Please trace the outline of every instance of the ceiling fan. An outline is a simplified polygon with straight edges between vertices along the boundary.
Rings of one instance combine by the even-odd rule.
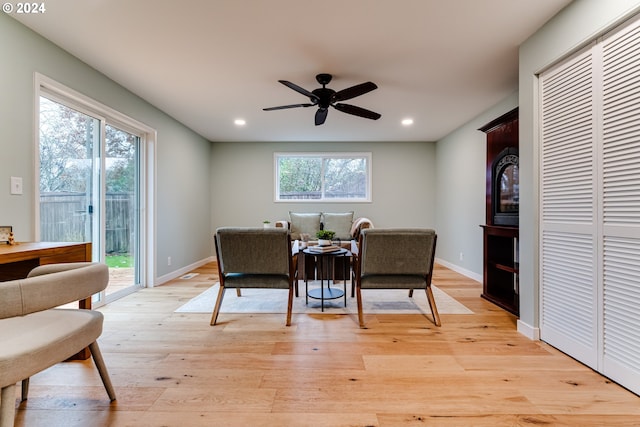
[[[301,107],[306,107],[319,106],[315,116],[315,125],[322,125],[327,118],[328,110],[330,106],[342,112],[353,115],[369,119],[376,120],[382,116],[375,112],[353,105],[341,103],[343,101],[351,99],[377,89],[377,85],[371,82],[362,83],[339,91],[335,91],[325,87],[333,79],[331,74],[322,73],[315,76],[318,83],[322,85],[322,88],[317,88],[311,92],[295,84],[285,80],[279,80],[279,82],[301,94],[306,96],[310,99],[310,103],[296,104],[265,108],[263,110],[268,111]]]

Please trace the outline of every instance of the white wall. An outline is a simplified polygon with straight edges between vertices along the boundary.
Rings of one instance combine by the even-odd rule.
[[[354,211],[356,216],[370,217],[376,227],[424,227],[435,228],[435,181],[436,173],[435,144],[426,142],[383,142],[367,143],[360,142],[318,143],[263,143],[230,143],[214,142],[211,155],[211,177],[213,197],[211,207],[213,228],[224,226],[261,226],[264,219],[275,220],[288,219],[288,211],[307,212],[327,211],[332,212]],[[274,202],[274,152],[372,152],[373,177],[372,178],[372,203],[315,203],[309,202],[287,203]]]
[[[436,212],[438,236],[438,260],[449,267],[479,281],[482,281],[483,267],[483,235],[480,225],[486,223],[486,134],[478,129],[516,107],[518,99],[516,92],[497,105],[486,111],[437,142],[436,159],[437,168],[436,175]]]
[[[209,257],[212,252],[209,214],[211,195],[210,183],[208,179],[209,167],[210,143],[157,109],[53,44],[33,32],[4,13],[0,13],[0,149],[2,160],[0,167],[0,225],[13,225],[17,241],[34,240],[35,149],[34,136],[34,73],[38,72],[157,130],[157,206],[156,237],[157,275],[161,276]],[[9,194],[10,176],[23,177],[24,194],[18,196]],[[167,256],[172,256],[172,266],[167,265]]]
[[[520,313],[519,330],[528,336],[535,337],[539,322],[538,248],[538,168],[538,142],[537,138],[538,116],[537,74],[564,57],[640,10],[640,0],[617,0],[613,1],[593,0],[576,0],[564,9],[520,47],[519,84],[520,126],[519,130],[520,176]]]

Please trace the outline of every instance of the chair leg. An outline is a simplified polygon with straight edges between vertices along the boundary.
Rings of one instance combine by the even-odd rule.
[[[215,325],[219,312],[223,297],[224,297],[225,288],[221,284],[220,287],[212,316],[211,318],[210,325]]]
[[[362,307],[362,302],[361,289],[360,287],[356,287],[357,306],[358,312],[358,316],[359,324],[360,328],[364,328],[363,312]]]
[[[21,388],[21,401],[26,401],[28,397],[29,386],[29,382],[30,378],[27,378],[22,380]]]
[[[431,310],[434,320],[435,325],[437,326],[441,326],[441,323],[437,308],[434,297],[433,296],[432,290],[430,286],[427,286],[425,289],[426,294]]]
[[[410,299],[413,295],[413,289],[410,289],[409,292],[408,296],[409,296]]]
[[[343,285],[344,297],[344,306],[347,307],[347,281],[346,277],[345,277]]]
[[[356,283],[355,272],[356,271],[352,270],[351,275],[351,297],[354,298],[355,296],[355,287]]]
[[[293,294],[294,290],[291,288],[289,289],[288,300],[287,316],[286,321],[286,326],[290,326],[291,324],[292,310],[293,298]]]
[[[115,392],[110,379],[105,363],[98,345],[97,341],[89,345],[90,352],[108,395],[111,401],[115,401],[116,397]]]
[[[15,417],[15,383],[7,386],[3,387],[0,393],[0,427],[11,427],[14,425]]]
[[[299,254],[296,254],[293,258],[292,262],[293,262],[292,270],[293,270],[291,274],[292,274],[294,279],[295,293],[295,298],[299,297],[299,279],[298,260]]]

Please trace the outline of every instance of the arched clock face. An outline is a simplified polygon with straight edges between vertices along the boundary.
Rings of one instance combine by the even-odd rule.
[[[0,243],[6,243],[9,241],[9,237],[12,230],[12,226],[0,226]]]

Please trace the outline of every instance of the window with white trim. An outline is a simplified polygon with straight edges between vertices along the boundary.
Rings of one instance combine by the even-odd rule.
[[[275,153],[274,157],[275,165],[275,200],[283,202],[297,201],[314,202],[371,202],[371,153]]]

